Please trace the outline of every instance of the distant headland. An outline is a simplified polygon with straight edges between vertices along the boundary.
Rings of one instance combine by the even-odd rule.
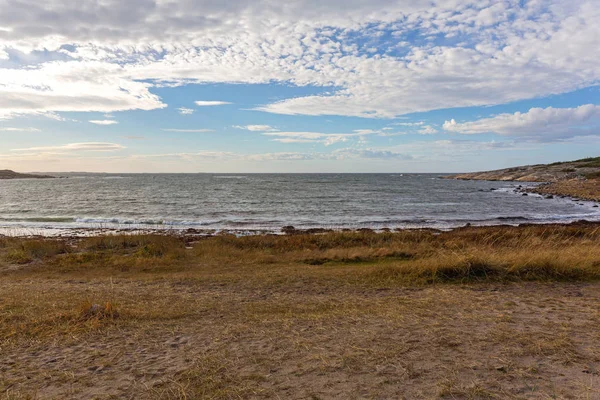
[[[7,170],[0,170],[0,179],[47,179],[56,178],[56,177],[48,175],[26,174],[22,173],[18,173],[14,171],[5,169]]]
[[[600,201],[600,157],[595,157],[566,162],[558,162],[547,164],[530,165],[490,171],[469,173],[447,176],[448,179],[501,181],[538,182],[544,183],[529,191],[549,195],[561,195],[590,200]]]

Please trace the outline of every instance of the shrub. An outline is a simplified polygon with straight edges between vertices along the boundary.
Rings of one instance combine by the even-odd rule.
[[[40,259],[54,256],[58,254],[66,253],[70,250],[66,243],[62,241],[54,240],[28,240],[23,242],[21,246],[25,252],[34,258]]]
[[[600,179],[600,171],[594,171],[596,172],[592,172],[584,174],[584,177],[587,179]]]
[[[185,243],[182,239],[173,236],[157,235],[108,235],[86,239],[82,242],[81,247],[88,250],[98,250],[100,251],[109,250],[113,252],[120,251],[135,250],[134,255],[144,257],[162,257],[168,255],[178,257],[184,255]]]
[[[5,257],[7,261],[12,263],[19,264],[25,264],[29,263],[33,261],[33,258],[28,255],[23,249],[13,249],[9,250]]]

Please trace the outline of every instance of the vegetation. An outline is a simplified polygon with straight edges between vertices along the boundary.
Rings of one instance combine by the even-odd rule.
[[[600,168],[600,157],[596,157],[594,158],[587,158],[575,161],[578,163],[577,168]]]
[[[123,398],[260,398],[289,397],[328,398],[333,396],[391,398],[530,398],[595,397],[600,354],[596,345],[600,328],[600,224],[584,223],[565,225],[478,228],[467,227],[448,232],[422,230],[376,233],[370,231],[237,237],[226,235],[205,238],[144,235],[59,239],[0,238],[0,359],[0,395],[9,398]],[[554,379],[560,374],[570,377],[562,382]]]
[[[595,157],[566,162],[558,162],[547,164],[530,165],[503,169],[492,171],[476,172],[448,176],[446,177],[452,179],[475,180],[506,181],[541,182],[551,182],[559,184],[566,181],[572,184],[581,184],[588,179],[597,179],[600,172],[600,157]],[[564,194],[560,190],[560,185],[556,185],[557,191],[552,194],[560,195]]]
[[[592,172],[584,174],[585,178],[591,180],[596,180],[600,179],[600,171],[595,171],[597,172]]]
[[[582,199],[600,202],[600,171],[595,172],[590,172],[586,173],[579,179],[564,180],[543,185],[542,185],[530,190],[540,194],[566,196],[578,199]]]
[[[52,176],[44,175],[28,174],[18,173],[14,171],[4,169],[6,170],[0,170],[0,179],[42,179],[55,178]]]
[[[257,276],[261,285],[280,278],[326,279],[335,284],[381,284],[380,278],[388,284],[407,285],[420,285],[443,282],[541,280],[600,279],[600,248],[597,244],[600,239],[600,227],[594,224],[579,223],[570,225],[526,226],[518,228],[507,226],[485,228],[467,227],[448,232],[429,230],[412,230],[378,233],[369,230],[360,232],[335,232],[324,234],[262,235],[242,237],[227,235],[195,239],[191,244],[187,238],[158,235],[118,235],[66,240],[4,238],[0,243],[0,255],[5,263],[25,266],[14,271],[12,275],[40,275],[58,277],[74,274],[78,277],[110,275],[136,278],[140,272],[160,275],[183,274],[205,278],[226,276],[248,285]],[[317,270],[306,266],[327,266]]]

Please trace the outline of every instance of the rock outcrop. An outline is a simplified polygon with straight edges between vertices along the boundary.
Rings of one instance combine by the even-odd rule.
[[[14,171],[10,170],[0,170],[0,179],[43,179],[56,178],[53,176],[46,175],[26,174],[18,173]]]
[[[523,166],[491,171],[469,173],[453,175],[446,178],[450,179],[471,180],[506,181],[539,182],[556,182],[566,180],[583,179],[581,180],[600,178],[600,157],[583,159],[569,162],[561,162],[549,164],[543,164]]]

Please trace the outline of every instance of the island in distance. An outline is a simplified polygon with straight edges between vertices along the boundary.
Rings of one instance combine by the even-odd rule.
[[[14,171],[6,169],[7,170],[0,170],[0,179],[47,179],[56,178],[56,177],[48,175],[26,174],[22,173],[18,173]]]

